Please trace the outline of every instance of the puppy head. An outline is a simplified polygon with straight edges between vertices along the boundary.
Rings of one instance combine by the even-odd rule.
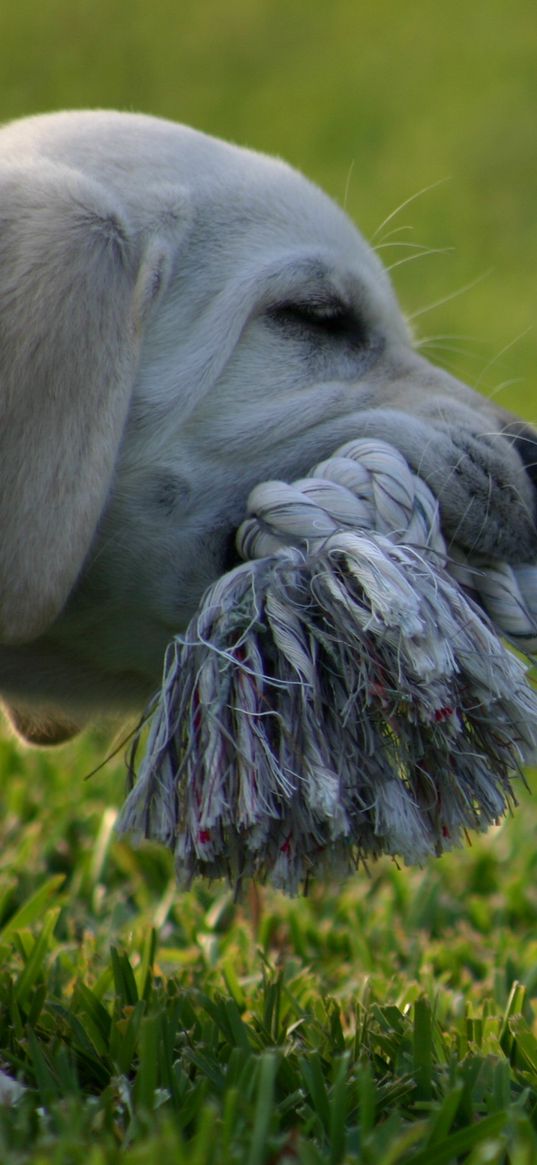
[[[532,435],[513,432],[510,418],[415,353],[388,279],[376,257],[340,209],[286,165],[154,118],[102,113],[51,116],[13,125],[0,133],[4,198],[0,379],[10,427],[3,472],[10,485],[1,525],[8,533],[0,569],[0,682],[9,696],[74,709],[138,705],[158,683],[165,644],[192,614],[204,589],[228,565],[228,547],[252,485],[265,478],[298,476],[352,435],[372,434],[392,441],[436,491],[447,536],[481,554],[521,561],[535,557],[534,493],[523,463],[535,461]]]

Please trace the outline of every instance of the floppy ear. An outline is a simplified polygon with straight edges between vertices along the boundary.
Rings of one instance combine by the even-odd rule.
[[[15,644],[29,641],[45,630],[60,612],[80,572],[107,499],[127,413],[138,356],[141,317],[158,282],[153,265],[162,263],[162,249],[148,244],[148,231],[131,231],[120,206],[100,184],[64,166],[42,160],[0,167],[0,642]]]

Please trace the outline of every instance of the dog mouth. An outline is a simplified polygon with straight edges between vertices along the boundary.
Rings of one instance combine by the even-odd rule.
[[[519,426],[505,434],[506,440],[496,437],[492,445],[486,438],[456,430],[450,432],[447,427],[450,447],[443,446],[442,454],[435,442],[434,456],[420,460],[408,458],[410,466],[430,487],[439,504],[442,530],[449,548],[460,548],[476,560],[507,561],[517,565],[537,559],[537,435],[527,426]],[[237,527],[247,511],[247,501],[242,514],[221,535],[216,551],[216,560],[223,573],[238,567],[242,560],[237,549]],[[527,497],[523,496],[508,456],[510,447],[519,455],[524,467],[519,469],[519,475],[527,489]],[[307,475],[317,475],[312,467]],[[383,441],[380,427],[378,440]]]
[[[232,570],[239,565],[242,560],[238,552],[236,542],[236,529],[232,528],[223,538],[221,558],[222,572],[226,573]]]

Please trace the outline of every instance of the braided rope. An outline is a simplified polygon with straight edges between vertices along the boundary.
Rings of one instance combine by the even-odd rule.
[[[498,630],[523,651],[537,651],[537,566],[532,564],[513,566],[469,555],[456,545],[450,545],[448,552],[441,530],[438,504],[427,484],[414,474],[398,450],[384,442],[367,439],[356,439],[342,446],[335,455],[315,466],[307,476],[290,485],[283,482],[264,482],[253,489],[248,502],[249,517],[238,530],[237,548],[245,560],[273,554],[287,544],[315,550],[327,536],[341,529],[373,530],[389,536],[395,542],[415,547],[446,568],[450,575],[482,604]]]
[[[500,632],[528,650],[537,646],[537,568],[486,564],[445,546],[435,497],[392,446],[362,439],[350,442],[296,483],[266,482],[253,490],[236,543],[245,561],[210,587],[184,636],[176,636],[166,655],[162,688],[149,712],[149,732],[140,769],[121,816],[119,829],[158,840],[173,849],[179,880],[188,883],[194,876],[227,877],[235,886],[250,874],[294,893],[313,876],[343,876],[369,857],[395,853],[411,864],[463,842],[468,829],[484,830],[516,803],[510,780],[537,751],[537,697],[528,684],[524,664],[505,648],[472,596],[476,594]]]

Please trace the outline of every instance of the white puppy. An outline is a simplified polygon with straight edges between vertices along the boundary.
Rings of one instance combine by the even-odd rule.
[[[192,614],[205,587],[231,563],[232,536],[251,486],[268,477],[297,476],[352,435],[375,434],[394,442],[440,497],[445,531],[469,548],[511,560],[531,560],[537,551],[532,483],[522,464],[536,462],[534,436],[446,373],[433,367],[414,351],[387,276],[346,215],[308,181],[284,164],[164,121],[130,114],[83,112],[42,116],[7,125],[0,134],[0,689],[20,732],[35,743],[58,743],[94,713],[140,707],[158,684],[165,644]]]

